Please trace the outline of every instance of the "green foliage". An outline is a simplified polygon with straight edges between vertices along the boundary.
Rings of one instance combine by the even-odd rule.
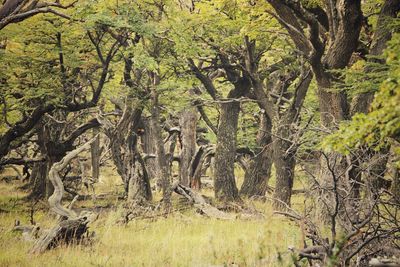
[[[395,34],[384,55],[387,57],[386,63],[387,67],[385,72],[381,74],[383,80],[379,86],[379,90],[375,95],[374,101],[371,106],[371,111],[367,114],[356,114],[350,122],[346,122],[341,125],[339,131],[327,137],[323,143],[324,147],[329,150],[335,150],[344,153],[348,153],[353,149],[365,144],[372,146],[378,149],[386,144],[392,138],[399,142],[400,138],[400,55],[400,50],[398,43],[400,39],[400,34]],[[370,81],[366,80],[365,83],[370,82],[370,86],[374,86],[374,80]],[[362,84],[351,84],[356,88],[364,85]]]

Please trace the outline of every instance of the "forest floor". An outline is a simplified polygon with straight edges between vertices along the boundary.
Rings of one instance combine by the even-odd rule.
[[[79,201],[75,206],[86,208],[96,206],[107,207],[100,211],[98,219],[90,225],[90,229],[96,233],[92,244],[64,246],[39,255],[33,255],[28,253],[33,243],[27,241],[19,234],[12,231],[16,219],[20,220],[22,225],[28,225],[31,218],[32,206],[34,211],[33,218],[42,228],[49,228],[56,223],[56,217],[48,211],[47,202],[38,203],[33,207],[31,202],[25,200],[26,193],[18,189],[22,184],[18,181],[11,183],[0,182],[0,266],[292,266],[291,255],[287,247],[302,247],[301,231],[294,223],[281,216],[274,215],[270,202],[254,201],[245,203],[254,207],[264,215],[265,219],[252,219],[220,220],[208,218],[198,214],[193,208],[171,214],[165,217],[160,216],[146,219],[135,219],[124,225],[117,223],[121,218],[123,201],[117,199],[122,186],[115,186],[117,177],[113,176],[111,170],[105,170],[100,178],[100,182],[96,187],[96,193],[109,194],[108,198],[95,201],[91,200]],[[294,200],[295,205],[302,205],[302,195],[295,195]],[[212,194],[211,190],[204,190],[203,194]],[[156,193],[154,199],[160,198]],[[179,198],[176,194],[173,198]]]

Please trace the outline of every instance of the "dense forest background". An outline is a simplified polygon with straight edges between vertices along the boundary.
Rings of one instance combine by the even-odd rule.
[[[46,2],[39,0],[3,0],[0,6],[0,266],[370,266],[400,266],[399,220],[400,188],[400,0],[390,0],[87,0]]]

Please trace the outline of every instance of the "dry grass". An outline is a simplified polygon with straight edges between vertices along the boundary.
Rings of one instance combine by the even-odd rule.
[[[25,194],[17,190],[15,185],[0,183],[0,243],[0,266],[213,266],[217,265],[228,266],[233,263],[242,266],[291,266],[291,256],[287,251],[288,246],[301,247],[300,234],[298,228],[292,223],[281,217],[272,215],[272,210],[269,203],[251,203],[266,215],[264,220],[243,220],[223,221],[201,217],[192,210],[181,213],[175,213],[167,217],[133,221],[123,226],[116,224],[121,215],[121,208],[101,213],[100,218],[90,226],[96,233],[95,242],[91,245],[78,245],[59,248],[40,255],[31,255],[27,253],[32,244],[24,240],[17,234],[11,232],[15,218],[20,218],[24,225],[29,223],[29,203],[24,203],[21,199]],[[103,172],[102,182],[97,186],[98,192],[119,193],[121,188],[115,185],[121,182],[113,175],[111,170]],[[35,220],[44,227],[49,227],[55,222],[55,218],[44,209],[35,213]],[[77,205],[90,206],[90,201],[83,201]],[[109,198],[111,204],[122,203]]]

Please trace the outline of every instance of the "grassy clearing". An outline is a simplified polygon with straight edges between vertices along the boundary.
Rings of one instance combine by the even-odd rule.
[[[291,256],[287,251],[288,246],[301,247],[300,231],[294,224],[279,216],[274,216],[269,203],[256,202],[251,204],[266,215],[266,220],[245,220],[223,221],[205,218],[197,214],[192,210],[181,213],[175,213],[165,218],[158,218],[132,221],[126,227],[115,223],[121,217],[122,207],[102,212],[99,218],[91,227],[96,233],[96,241],[90,246],[72,246],[59,248],[40,255],[31,255],[27,253],[32,244],[24,240],[18,235],[11,232],[12,227],[16,218],[20,219],[24,225],[29,223],[29,203],[25,203],[21,199],[25,194],[17,190],[15,185],[0,183],[0,207],[2,211],[0,215],[0,266],[212,266],[217,265],[228,266],[233,263],[242,266],[291,266]],[[116,178],[106,171],[97,188],[97,192],[119,193],[120,189],[116,184]],[[55,222],[55,217],[48,213],[45,208],[35,213],[35,220],[43,227],[49,227]],[[78,206],[89,206],[94,203],[89,200],[78,202]],[[111,204],[122,205],[115,199],[108,199]],[[301,203],[300,198],[296,202]]]

